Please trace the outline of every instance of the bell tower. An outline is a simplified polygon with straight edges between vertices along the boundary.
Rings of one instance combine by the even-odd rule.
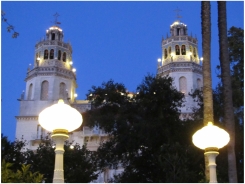
[[[170,30],[171,36],[162,39],[162,56],[159,60],[157,71],[157,75],[159,77],[168,75],[174,79],[173,85],[181,92],[185,95],[184,107],[181,108],[181,119],[186,119],[190,117],[193,111],[192,108],[197,107],[197,103],[193,101],[192,97],[188,94],[194,92],[195,89],[201,89],[203,85],[203,79],[201,61],[198,55],[198,43],[197,38],[188,35],[187,29],[187,25],[178,20],[171,25],[170,25]]]
[[[46,37],[35,45],[35,50],[33,62],[33,68],[28,68],[27,74],[25,79],[26,85],[26,93],[21,96],[20,103],[20,108],[19,115],[15,117],[17,121],[16,128],[16,138],[20,140],[23,135],[24,140],[28,141],[27,148],[34,149],[47,134],[47,133],[38,123],[38,115],[43,109],[57,102],[61,98],[67,103],[72,105],[76,104],[75,91],[77,87],[75,70],[72,66],[72,48],[70,44],[63,41],[64,35],[63,30],[58,25],[56,20],[56,24],[50,27],[46,32]]]

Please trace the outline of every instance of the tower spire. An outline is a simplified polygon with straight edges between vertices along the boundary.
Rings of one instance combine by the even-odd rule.
[[[179,12],[183,10],[181,10],[177,7],[177,9],[173,11],[177,12],[176,13],[177,22],[178,21],[180,21],[180,17],[181,18],[183,17],[179,15]]]
[[[54,23],[57,27],[57,25],[61,24],[61,23],[57,21],[58,16],[60,16],[57,12],[53,15],[55,18],[55,20],[51,23]]]

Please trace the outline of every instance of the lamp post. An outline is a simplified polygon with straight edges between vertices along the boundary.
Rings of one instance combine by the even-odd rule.
[[[55,155],[55,165],[54,172],[53,183],[64,183],[63,157],[64,151],[64,141],[69,137],[68,132],[70,132],[76,129],[80,126],[81,126],[83,119],[82,120],[82,115],[77,110],[66,104],[64,102],[61,98],[56,105],[55,104],[45,109],[39,114],[39,118],[38,120],[40,125],[45,129],[51,132],[52,132],[52,138],[56,144]]]
[[[228,144],[228,143],[230,139],[229,135],[225,130],[213,125],[213,123],[212,122],[208,122],[208,124],[201,129],[196,132],[192,137],[193,144],[197,147],[201,149],[205,150],[205,155],[207,155],[209,163],[210,177],[210,183],[217,183],[216,168],[215,157],[219,154],[218,150]]]

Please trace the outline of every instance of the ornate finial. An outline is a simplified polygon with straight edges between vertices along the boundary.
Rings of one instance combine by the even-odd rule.
[[[173,11],[176,11],[176,16],[177,20],[181,18],[183,17],[179,15],[179,12],[183,10],[178,9],[178,6],[176,10]]]
[[[60,16],[57,12],[53,15],[55,18],[55,20],[51,23],[54,23],[57,27],[57,25],[61,24],[61,23],[57,21],[58,16]]]

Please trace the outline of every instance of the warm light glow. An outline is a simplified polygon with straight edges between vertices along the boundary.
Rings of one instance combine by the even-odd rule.
[[[76,94],[74,94],[75,99],[78,95]]]
[[[61,99],[60,99],[57,104],[51,105],[53,106],[48,107],[41,112],[38,119],[40,125],[45,129],[51,132],[55,131],[53,130],[61,129],[66,130],[69,132],[70,132],[80,127],[83,121],[81,113],[74,108],[73,108],[69,105],[65,104],[63,100]]]
[[[63,30],[56,26],[52,26],[54,27],[50,27],[49,30],[57,30],[61,31]]]
[[[190,52],[189,54],[191,57],[192,53],[192,52]]]
[[[72,61],[69,62],[71,66],[73,63]]]
[[[74,149],[74,146],[72,145],[70,145],[70,149]]]
[[[161,59],[159,57],[158,62],[161,62]]]
[[[38,57],[37,59],[39,62],[40,58],[40,57]]]
[[[201,57],[200,60],[203,61],[203,57]]]
[[[175,54],[171,53],[171,57],[175,56],[173,55]]]
[[[192,141],[195,146],[201,149],[212,148],[210,147],[218,148],[218,149],[223,147],[228,144],[228,143],[230,139],[229,135],[225,130],[213,125],[212,122],[209,122],[207,126],[205,126],[201,129],[196,132],[192,137]]]
[[[74,72],[76,72],[76,69],[74,68],[71,70]]]

